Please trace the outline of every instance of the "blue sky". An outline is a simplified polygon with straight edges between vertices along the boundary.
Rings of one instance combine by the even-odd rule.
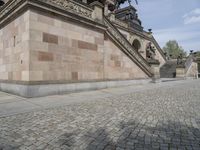
[[[179,44],[180,45],[187,51],[191,50],[191,49],[196,51],[200,49],[200,0],[138,0],[139,4],[140,5],[135,6],[134,0],[132,0],[133,5],[138,9],[138,13],[139,17],[142,21],[142,24],[145,30],[149,29],[147,28],[152,28],[154,36],[162,48],[168,40],[177,40]]]

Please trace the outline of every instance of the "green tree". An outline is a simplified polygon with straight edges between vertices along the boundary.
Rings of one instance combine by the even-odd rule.
[[[182,54],[184,58],[187,54],[181,46],[179,46],[178,42],[175,40],[170,40],[170,42],[169,40],[163,48],[164,52],[166,52],[168,56],[169,56],[174,59],[175,59],[181,54]]]
[[[196,51],[198,52],[195,52],[195,56],[199,58],[200,58],[200,51]]]

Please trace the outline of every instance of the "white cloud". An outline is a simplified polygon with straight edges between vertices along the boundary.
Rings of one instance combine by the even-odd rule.
[[[187,13],[183,16],[184,22],[184,24],[187,24],[185,25],[189,24],[200,23],[200,8],[197,8],[191,11],[192,12]]]

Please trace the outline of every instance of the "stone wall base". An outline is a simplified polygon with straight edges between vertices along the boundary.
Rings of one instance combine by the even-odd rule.
[[[185,68],[176,68],[176,78],[185,78]]]
[[[33,85],[26,85],[10,83],[0,83],[0,90],[5,92],[10,93],[24,97],[30,98],[34,97],[38,97],[52,95],[63,94],[67,93],[85,91],[90,90],[94,90],[108,88],[123,86],[135,85],[142,84],[150,83],[151,79],[141,79],[139,80],[132,80],[116,81],[112,81],[92,82],[77,83],[63,84],[53,84]]]

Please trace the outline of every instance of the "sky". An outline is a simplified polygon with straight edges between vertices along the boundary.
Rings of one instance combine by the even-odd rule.
[[[161,47],[165,45],[167,41],[172,40],[177,40],[179,44],[179,45],[183,47],[185,51],[189,52],[191,50],[198,51],[196,50],[200,51],[200,0],[138,0],[138,5],[135,4],[134,0],[132,0],[132,3],[134,7],[138,10],[138,15],[140,19],[145,30],[148,30],[150,27],[153,31],[153,34],[155,38],[158,42]]]

